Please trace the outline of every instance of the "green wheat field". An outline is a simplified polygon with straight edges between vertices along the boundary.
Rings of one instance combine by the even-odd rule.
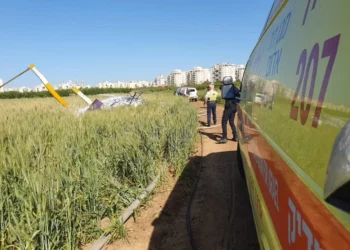
[[[72,106],[68,108],[62,107],[52,98],[0,100],[0,159],[1,163],[0,174],[0,249],[75,249],[100,237],[102,233],[112,233],[113,237],[122,237],[123,229],[117,220],[123,211],[153,179],[165,164],[180,173],[194,147],[196,140],[197,117],[195,108],[186,99],[173,96],[168,93],[154,93],[145,96],[146,104],[138,107],[122,107],[110,110],[89,112],[78,118],[74,113],[78,107],[83,107],[84,103],[77,97],[66,98]],[[99,226],[100,220],[109,217],[114,224],[103,232]]]

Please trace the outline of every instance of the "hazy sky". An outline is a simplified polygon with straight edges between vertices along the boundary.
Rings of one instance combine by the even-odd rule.
[[[0,77],[5,81],[25,69],[32,63],[44,74],[53,85],[69,80],[83,80],[89,84],[96,85],[98,81],[152,80],[159,74],[166,74],[175,69],[188,70],[196,66],[209,67],[217,63],[226,62],[237,64],[245,64],[257,40],[272,4],[273,0],[223,0],[219,1],[199,0],[96,0],[92,1],[86,0],[35,0],[31,1],[13,0],[2,0],[1,4],[0,21]],[[16,87],[24,85],[32,87],[41,83],[30,71],[7,87]]]

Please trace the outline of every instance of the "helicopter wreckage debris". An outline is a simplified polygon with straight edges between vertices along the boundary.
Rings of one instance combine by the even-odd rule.
[[[91,106],[87,106],[78,110],[76,114],[79,116],[87,112],[87,111],[98,110],[102,109],[103,110],[109,110],[113,108],[124,106],[129,106],[136,107],[140,105],[144,104],[144,100],[142,98],[138,97],[136,98],[132,96],[115,96],[101,101],[95,100],[93,104]]]

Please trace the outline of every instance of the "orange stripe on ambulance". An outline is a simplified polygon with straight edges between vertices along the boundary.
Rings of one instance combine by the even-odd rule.
[[[314,237],[312,232],[306,221],[303,219],[300,213],[297,209],[291,198],[288,198],[288,203],[290,211],[288,213],[288,241],[289,245],[293,245],[296,242],[297,238],[296,236],[302,237],[302,233],[306,235],[307,241],[307,248],[304,249],[313,250],[323,250],[320,246],[319,241]],[[295,234],[297,230],[298,234]],[[314,246],[313,248],[311,247]]]
[[[261,154],[258,148],[254,142],[253,144],[254,158],[259,169],[259,171],[263,178],[267,187],[272,198],[277,211],[279,211],[278,190],[278,181],[275,177],[273,173],[264,159],[259,157],[258,155],[262,155]]]

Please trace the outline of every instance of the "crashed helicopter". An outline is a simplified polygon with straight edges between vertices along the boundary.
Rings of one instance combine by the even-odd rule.
[[[143,93],[147,91],[147,89],[143,89],[135,91],[128,96],[121,96],[111,95],[110,98],[103,100],[96,99],[93,101],[88,97],[84,94],[83,94],[81,90],[77,88],[73,88],[73,92],[81,98],[88,104],[86,107],[79,109],[76,113],[78,116],[85,113],[85,112],[98,110],[105,109],[109,109],[121,106],[137,106],[145,102],[140,97]],[[4,83],[0,85],[0,89],[1,88],[8,84],[27,72],[31,70],[40,80],[44,85],[49,92],[59,103],[65,107],[69,107],[69,103],[63,98],[54,89],[42,73],[36,68],[34,64],[31,64],[27,69],[12,78]]]

